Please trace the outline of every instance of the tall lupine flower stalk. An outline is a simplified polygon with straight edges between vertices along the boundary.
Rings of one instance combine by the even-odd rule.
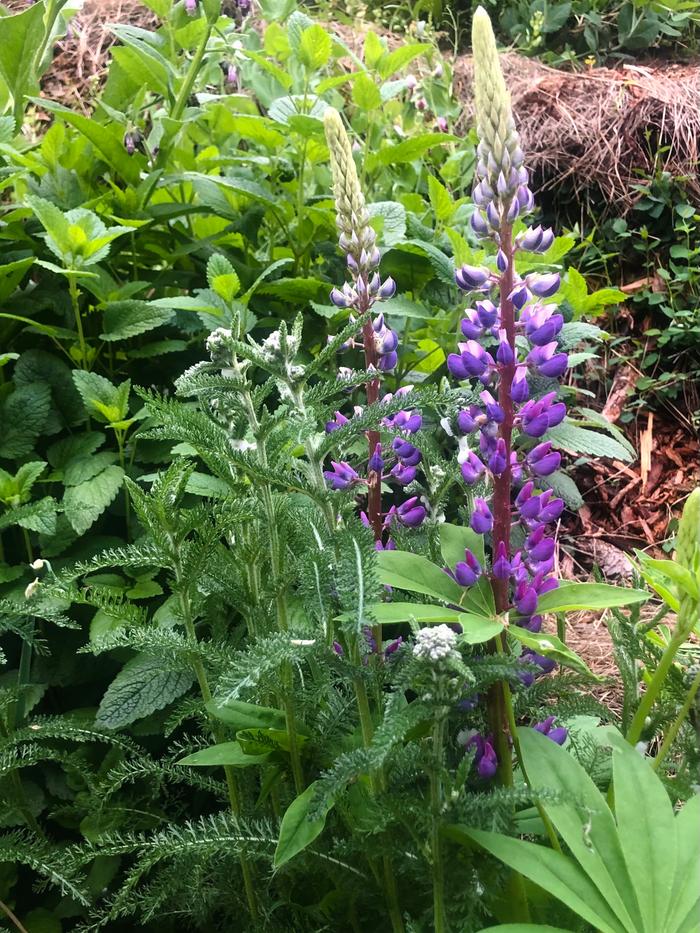
[[[338,112],[329,107],[324,116],[326,136],[329,147],[339,234],[339,245],[345,255],[350,278],[342,287],[332,289],[330,299],[337,307],[350,309],[351,319],[357,317],[360,334],[349,345],[362,347],[368,379],[365,385],[367,405],[380,401],[381,375],[394,369],[397,363],[398,336],[386,323],[382,313],[372,316],[374,304],[393,297],[396,287],[391,276],[382,281],[378,271],[380,256],[375,232],[371,225],[353,156],[351,144]],[[395,521],[406,527],[417,527],[427,515],[425,509],[414,496],[383,514],[381,492],[383,479],[405,486],[414,480],[421,454],[409,437],[421,428],[422,417],[418,411],[400,411],[382,421],[383,428],[396,432],[390,450],[383,450],[380,433],[376,428],[367,431],[368,455],[366,481],[348,463],[334,463],[325,476],[332,489],[343,489],[365,482],[367,490],[367,509],[363,516],[372,530],[378,548],[392,547],[391,539],[383,540]],[[338,412],[336,420],[328,423],[327,430],[334,430],[349,420]],[[400,393],[410,390],[406,387]]]
[[[462,475],[468,486],[485,479],[491,486],[490,502],[477,498],[471,520],[474,532],[491,535],[492,553],[490,574],[498,614],[510,613],[518,624],[538,632],[542,618],[536,614],[539,595],[558,585],[552,575],[555,544],[546,527],[559,518],[565,504],[540,482],[560,465],[560,456],[542,436],[565,418],[566,410],[554,389],[537,399],[532,398],[528,377],[534,375],[554,380],[564,375],[569,360],[558,348],[557,338],[564,322],[555,305],[544,303],[560,287],[558,274],[518,276],[513,263],[516,251],[544,252],[553,241],[553,233],[540,227],[528,228],[514,238],[513,223],[532,209],[534,201],[488,14],[479,6],[473,18],[473,43],[476,117],[479,140],[472,228],[479,237],[496,243],[495,269],[463,265],[454,275],[461,290],[478,296],[460,324],[465,341],[447,360],[450,373],[459,380],[478,379],[482,385],[480,403],[460,412],[456,419]],[[511,714],[509,685],[501,682],[490,692],[489,707],[501,779],[510,784],[512,768],[507,726]],[[468,586],[479,571],[470,566],[468,553],[465,568],[455,567],[455,579]],[[517,524],[524,530],[524,544],[515,551],[511,545],[511,530]],[[531,446],[524,455],[512,445],[516,429]],[[497,651],[505,650],[504,637],[498,637]],[[539,655],[522,659],[537,666]],[[478,454],[470,440],[478,432]]]
[[[396,287],[391,278],[381,281],[378,271],[380,256],[353,158],[351,144],[338,112],[329,107],[323,116],[330,155],[340,248],[345,254],[351,281],[331,291],[331,299],[338,308],[350,308],[352,316],[358,317],[368,379],[365,384],[367,405],[372,405],[379,400],[381,374],[396,367],[398,337],[385,323],[382,313],[373,319],[370,312],[374,304],[393,295]],[[385,463],[379,430],[371,429],[367,431],[368,452],[367,475],[367,522],[373,531],[376,548],[383,548],[383,532],[393,522],[395,514],[407,524],[420,524],[426,511],[409,500],[386,517],[382,515],[381,487]],[[403,933],[404,925],[398,899],[398,890],[390,858],[385,855],[382,866],[384,892],[393,933]],[[364,744],[368,748],[373,738],[373,724],[365,682],[359,675],[354,684]],[[357,472],[347,463],[332,462],[333,469],[323,474],[332,489],[345,489],[362,482]],[[406,447],[396,453],[399,464],[409,467],[420,460],[420,453],[404,438]],[[371,779],[372,792],[378,794],[384,790],[384,775],[374,773]],[[331,431],[342,426],[348,419],[336,412],[336,418],[325,427]],[[396,427],[406,427],[413,413],[400,413],[392,417],[402,423]],[[381,628],[372,637],[381,651]],[[407,431],[416,430],[421,426],[419,417]],[[352,647],[357,661],[357,645]],[[405,422],[399,415],[406,415]]]

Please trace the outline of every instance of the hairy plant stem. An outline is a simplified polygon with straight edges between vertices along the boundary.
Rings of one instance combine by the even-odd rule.
[[[494,519],[492,545],[494,555],[500,543],[505,545],[506,554],[510,556],[511,502],[511,489],[512,477],[510,461],[514,412],[510,390],[516,366],[499,364],[499,383],[498,400],[505,416],[499,428],[499,435],[505,442],[506,468],[500,477],[494,477],[493,507]],[[500,782],[507,787],[513,785],[511,752],[508,737],[506,683],[500,681],[490,687],[488,695],[489,718],[498,760],[498,774]],[[515,319],[513,302],[510,296],[513,289],[513,253],[512,228],[504,223],[501,229],[501,248],[508,264],[500,280],[500,301],[501,327],[505,329],[508,342],[515,353]],[[505,614],[509,608],[508,580],[494,578],[492,582],[497,614]],[[507,648],[504,634],[499,634],[492,643],[491,650],[506,654]]]
[[[659,768],[668,753],[690,710],[696,695],[700,686],[700,671],[695,677],[688,691],[685,701],[673,723],[665,735],[660,750],[652,762],[652,766],[655,770]]]
[[[75,275],[69,273],[68,277],[69,285],[69,293],[79,340],[80,352],[80,368],[87,371],[88,365],[88,355],[86,342],[83,327],[81,313],[79,305],[79,291]]]
[[[183,568],[178,558],[173,565],[179,592],[179,601],[186,633],[190,641],[196,645],[198,640],[189,596],[183,586]],[[239,857],[249,911],[252,919],[256,920],[258,916],[258,908],[251,868],[245,856],[242,853]],[[234,817],[239,818],[241,814],[240,796],[234,769],[225,765],[224,770],[230,807]],[[210,703],[213,697],[204,665],[199,657],[195,657],[192,662],[193,668],[204,704]],[[223,743],[226,738],[223,730],[214,718],[210,716],[211,732],[216,743]]]
[[[170,114],[171,119],[176,120],[180,120],[185,109],[193,87],[206,50],[207,45],[213,29],[213,24],[208,22],[179,92],[172,110]]]
[[[443,803],[442,771],[443,763],[443,749],[446,718],[440,710],[435,718],[432,736],[432,755],[433,759],[430,777],[431,831],[431,854],[432,864],[434,933],[448,933],[444,896],[445,881],[440,832]]]

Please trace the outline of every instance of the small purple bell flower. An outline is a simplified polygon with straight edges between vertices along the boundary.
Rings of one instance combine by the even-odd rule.
[[[492,566],[492,574],[496,579],[505,580],[509,579],[511,572],[511,565],[508,559],[504,541],[499,541],[496,550]]]
[[[537,476],[547,476],[554,472],[559,468],[561,461],[561,456],[557,451],[553,451],[551,441],[545,441],[534,448],[526,455],[526,462],[530,470]]]
[[[485,284],[489,281],[491,274],[487,268],[471,266],[466,264],[455,272],[455,281],[460,288],[465,291],[471,291],[483,288]]]
[[[338,462],[332,461],[333,471],[324,471],[324,477],[333,490],[344,490],[360,480],[360,478],[354,469],[347,462]]]
[[[454,578],[462,587],[471,587],[476,583],[482,571],[482,569],[476,557],[471,550],[465,548],[465,560],[456,564],[454,571]]]

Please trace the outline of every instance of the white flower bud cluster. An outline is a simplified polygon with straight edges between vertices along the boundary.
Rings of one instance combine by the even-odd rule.
[[[416,635],[416,640],[413,650],[413,655],[417,658],[430,661],[434,663],[457,655],[456,649],[457,637],[456,633],[446,624],[421,628]]]

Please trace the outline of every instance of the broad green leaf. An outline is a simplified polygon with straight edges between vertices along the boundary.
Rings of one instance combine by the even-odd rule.
[[[412,137],[399,143],[386,146],[375,152],[370,153],[366,161],[367,168],[371,171],[380,166],[390,166],[415,161],[427,153],[431,148],[448,144],[457,141],[458,137],[443,133],[425,133],[418,136]]]
[[[431,50],[432,47],[426,43],[416,43],[412,44],[403,45],[393,51],[382,56],[379,62],[378,68],[381,78],[388,79],[391,75],[405,67],[409,62]]]
[[[314,24],[303,30],[301,34],[297,53],[300,60],[309,70],[318,70],[326,65],[330,59],[332,48],[332,41],[330,36],[323,27],[318,24]]]
[[[48,448],[47,457],[50,464],[55,470],[61,471],[65,469],[72,460],[86,458],[100,447],[106,438],[102,432],[91,431],[62,438]]]
[[[429,260],[437,277],[446,285],[454,286],[454,265],[452,259],[449,257],[433,244],[422,240],[408,240],[401,244],[400,249],[407,252],[425,255]]]
[[[43,109],[59,115],[62,120],[71,125],[90,141],[109,166],[131,185],[138,186],[140,167],[143,163],[144,157],[139,155],[129,156],[123,147],[123,128],[116,124],[107,125],[99,123],[93,119],[73,111],[56,102],[37,97],[34,102]]]
[[[644,570],[652,570],[652,579],[655,574],[659,574],[671,581],[695,600],[700,599],[700,592],[697,579],[687,568],[682,566],[675,561],[669,560],[654,559],[640,551],[636,551],[636,555]]]
[[[34,448],[35,442],[44,429],[51,406],[51,393],[48,385],[40,383],[27,383],[19,386],[0,403],[0,458],[17,459],[27,456]]]
[[[696,933],[698,917],[700,917],[700,887],[697,883],[697,867],[700,863],[700,833],[697,829],[700,825],[700,795],[696,792],[695,796],[688,800],[675,818],[677,860],[674,883],[671,898],[671,909],[667,922],[667,933]]]
[[[152,49],[148,49],[144,43],[116,46],[111,51],[112,57],[137,86],[142,86],[167,99],[170,74],[170,69],[167,62]]]
[[[72,486],[84,483],[100,473],[117,460],[117,453],[110,451],[103,451],[87,456],[74,458],[67,464],[63,473],[63,481],[65,486]]]
[[[314,782],[290,804],[283,817],[280,829],[280,837],[275,851],[273,864],[275,868],[279,868],[310,845],[324,830],[327,814],[335,803],[332,799],[327,799],[324,803],[324,811],[322,816],[312,820],[308,817],[316,791],[316,782]]]
[[[2,36],[0,43],[0,71],[13,98],[15,122],[19,127],[25,105],[25,95],[36,86],[39,77],[34,68],[35,59],[43,41],[45,31],[44,24],[44,3],[38,3],[19,13],[3,16],[1,24]]]
[[[615,816],[622,848],[647,933],[655,933],[667,929],[666,921],[672,907],[671,896],[673,888],[677,854],[676,832],[673,809],[666,790],[647,759],[643,758],[616,730],[610,728],[607,732],[613,748],[613,777]]]
[[[218,744],[194,753],[176,762],[180,765],[197,766],[218,766],[247,767],[265,762],[269,756],[268,754],[256,755],[249,755],[244,752],[238,742],[233,741]]]
[[[161,326],[171,320],[173,316],[173,311],[166,308],[155,307],[148,302],[135,299],[122,300],[107,303],[103,318],[104,333],[100,334],[101,339],[109,342],[123,340],[142,334]]]
[[[365,111],[371,111],[381,106],[382,102],[381,94],[374,80],[367,73],[360,73],[353,83],[352,94],[353,102],[360,108]]]
[[[228,724],[235,731],[256,728],[263,728],[284,729],[286,725],[285,714],[281,711],[276,709],[236,700],[230,700],[219,702],[213,700],[205,705],[210,714]]]
[[[386,246],[393,246],[403,241],[406,231],[406,211],[402,204],[392,201],[385,201],[381,202],[374,202],[367,205],[367,209],[370,219],[381,218],[380,241]]]
[[[606,434],[575,425],[569,419],[547,431],[546,438],[551,441],[554,446],[578,454],[586,454],[598,457],[604,457],[629,462],[634,459],[628,448],[615,439]]]
[[[552,659],[562,665],[578,671],[592,678],[597,679],[580,656],[566,646],[557,636],[547,632],[534,633],[515,624],[508,627],[509,634],[518,641],[542,655]]]
[[[368,606],[368,611],[380,624],[391,624],[414,620],[421,624],[459,624],[463,630],[459,638],[467,644],[477,644],[486,642],[500,633],[504,626],[498,619],[469,612],[458,612],[453,609],[432,605],[401,602],[388,602]]]
[[[624,606],[648,600],[650,594],[645,591],[629,588],[623,588],[601,583],[561,583],[559,587],[540,596],[538,603],[538,612],[556,612],[589,609],[601,609]]]
[[[373,69],[385,52],[385,47],[378,35],[369,29],[365,36],[363,54],[365,64],[368,68]]]
[[[439,530],[441,552],[446,566],[453,568],[457,562],[464,560],[465,549],[469,548],[475,555],[480,562],[484,562],[484,541],[483,536],[479,535],[467,526],[460,526],[448,523],[442,523]]]
[[[380,579],[382,584],[435,597],[446,602],[459,605],[466,591],[440,568],[422,556],[402,551],[380,551],[377,555]]]
[[[532,787],[554,789],[557,795],[556,799],[541,797],[540,802],[573,856],[589,877],[608,906],[616,915],[622,927],[631,933],[637,933],[641,927],[641,920],[620,843],[615,822],[605,799],[585,769],[563,748],[532,728],[519,727],[518,734],[525,767]]]
[[[625,928],[616,918],[595,886],[573,860],[558,852],[544,846],[494,833],[457,825],[447,827],[444,834],[458,842],[470,841],[476,843],[519,873],[525,876],[559,900],[602,933],[625,933]]]
[[[12,295],[24,276],[25,272],[31,267],[35,260],[34,255],[23,259],[19,259],[5,264],[0,264],[0,301],[3,301]]]
[[[56,530],[56,516],[57,504],[53,498],[47,496],[36,501],[20,505],[14,508],[5,510],[0,516],[0,530],[15,525],[45,535],[53,535]]]
[[[560,927],[554,927],[550,925],[522,923],[515,923],[511,924],[505,924],[487,928],[480,933],[571,933]]]
[[[107,689],[99,706],[95,721],[98,726],[110,729],[119,729],[158,710],[162,709],[187,691],[193,683],[194,676],[190,670],[174,670],[168,669],[164,659],[146,654],[139,654],[126,663]]]
[[[82,398],[88,414],[106,423],[113,423],[124,419],[128,411],[128,400],[130,389],[130,379],[115,387],[109,380],[96,373],[79,370],[73,372],[73,381]]]
[[[67,488],[64,495],[63,504],[66,517],[75,531],[79,534],[84,534],[94,523],[116,497],[122,487],[123,479],[123,472],[120,466],[111,465],[96,476],[85,482]]]
[[[428,175],[428,189],[430,202],[435,216],[438,221],[447,222],[455,211],[455,205],[453,199],[445,187],[434,175]]]
[[[551,488],[554,492],[556,496],[562,498],[568,508],[575,511],[579,509],[583,506],[584,502],[583,498],[574,480],[562,471],[556,471],[549,476],[539,481],[544,488]]]

